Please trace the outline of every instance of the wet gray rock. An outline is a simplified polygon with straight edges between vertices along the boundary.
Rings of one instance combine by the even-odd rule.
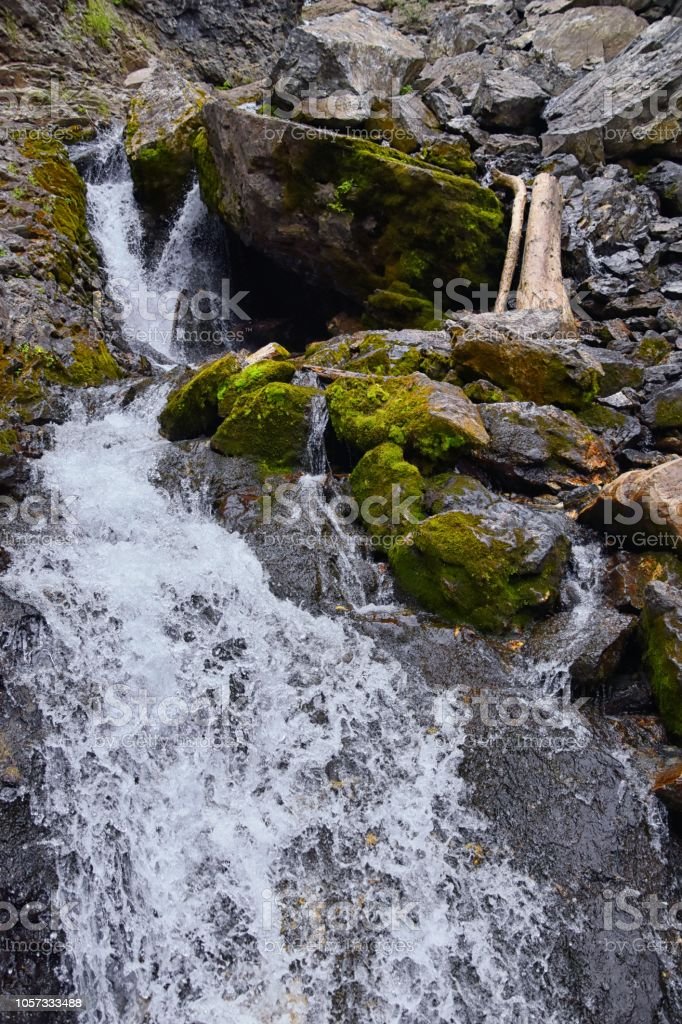
[[[617,469],[606,445],[586,426],[572,414],[549,406],[539,406],[529,402],[484,404],[478,407],[490,438],[490,445],[476,455],[476,459],[498,478],[514,489],[542,491],[576,487],[591,483],[602,483],[616,475]]]
[[[621,391],[625,388],[632,388],[637,389],[643,382],[646,367],[620,352],[607,349],[600,349],[596,354],[603,371],[603,375],[599,383],[599,395],[606,397]]]
[[[220,86],[227,80],[234,80],[235,70],[240,79],[248,81],[268,72],[298,20],[302,7],[302,0],[218,0],[208,3],[197,0],[188,4],[175,0],[126,0],[126,5],[152,24],[160,34],[165,46],[181,60],[189,61],[196,77]]]
[[[626,278],[628,287],[633,286],[633,278],[638,272],[649,271],[656,266],[660,246],[652,241],[651,228],[658,215],[656,196],[647,186],[638,185],[624,168],[613,166],[607,168],[603,173],[577,185],[566,199],[562,219],[562,243],[565,254],[564,273],[580,282],[595,274]],[[650,291],[652,286],[651,274],[642,275],[642,291]],[[616,287],[622,292],[624,287],[621,281]]]
[[[284,51],[273,72],[275,94],[281,99],[291,103],[293,97],[302,116],[314,123],[360,123],[368,118],[374,102],[399,95],[402,86],[415,78],[425,61],[421,49],[393,27],[388,17],[361,9],[354,10],[305,23],[294,30],[289,37]]]
[[[662,213],[671,216],[676,216],[682,214],[682,165],[671,161],[662,161],[649,171],[646,177],[646,182],[660,197]]]
[[[676,91],[682,82],[682,20],[668,17],[651,25],[611,62],[585,76],[548,104],[544,113],[549,128],[543,138],[543,151],[547,156],[559,151],[571,152],[590,165],[650,149],[673,158],[682,155],[679,109],[674,102]]]
[[[657,393],[642,408],[642,417],[647,424],[656,430],[675,429],[682,429],[682,382],[677,382]]]
[[[412,329],[397,331],[362,331],[351,334],[340,335],[323,342],[313,344],[306,351],[305,357],[308,364],[324,367],[337,368],[353,372],[398,375],[416,370],[427,372],[429,377],[435,380],[443,379],[450,370],[451,352],[451,340],[447,331],[425,331]]]

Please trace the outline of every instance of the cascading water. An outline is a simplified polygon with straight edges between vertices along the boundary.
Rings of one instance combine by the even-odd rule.
[[[158,387],[123,413],[112,407],[90,423],[77,407],[44,459],[45,482],[69,497],[74,519],[13,569],[12,583],[44,615],[53,633],[54,667],[39,680],[39,699],[50,728],[45,755],[50,784],[48,814],[60,852],[61,899],[71,905],[68,939],[75,986],[89,1001],[85,1020],[113,1022],[193,1022],[218,1016],[231,1022],[331,1021],[339,998],[345,1005],[343,1021],[371,1019],[389,1024],[467,1020],[473,1006],[480,1021],[568,1020],[525,980],[545,964],[544,912],[553,897],[501,860],[472,872],[462,837],[465,828],[487,829],[486,823],[468,807],[457,773],[463,735],[456,725],[444,726],[447,742],[425,732],[432,717],[428,689],[373,652],[371,642],[326,616],[316,618],[272,597],[256,560],[243,542],[203,516],[179,510],[148,481],[162,443],[154,425],[163,394]]]
[[[204,357],[218,353],[229,337],[229,311],[205,305],[209,292],[215,303],[221,299],[225,256],[214,224],[202,200],[196,183],[191,186],[167,233],[164,244],[156,258],[149,253],[143,219],[135,199],[131,174],[122,143],[122,129],[114,128],[96,141],[74,147],[71,156],[82,168],[87,184],[88,218],[91,232],[100,250],[107,282],[107,293],[116,306],[116,315],[129,342],[135,349],[173,359]]]
[[[214,1020],[237,1024],[472,1024],[575,1024],[565,986],[547,968],[562,918],[556,892],[515,868],[502,849],[481,860],[471,853],[471,833],[495,841],[495,827],[471,805],[459,772],[466,735],[462,721],[453,715],[434,729],[430,689],[415,672],[407,673],[346,621],[312,615],[272,595],[258,561],[243,541],[220,527],[201,506],[181,507],[151,482],[164,447],[155,422],[166,388],[158,383],[121,409],[116,388],[99,391],[100,409],[94,414],[78,403],[40,463],[45,485],[68,499],[69,517],[18,556],[5,579],[17,596],[40,609],[52,634],[48,667],[30,682],[46,721],[44,818],[55,846],[73,989],[86,998],[86,1024],[196,1024]],[[129,183],[113,158],[89,186],[92,220],[109,274],[145,275],[140,230]]]

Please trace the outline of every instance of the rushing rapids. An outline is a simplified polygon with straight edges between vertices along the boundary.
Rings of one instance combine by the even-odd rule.
[[[465,668],[466,630],[446,652],[448,690],[368,636],[357,619],[313,614],[273,596],[266,574],[244,539],[223,529],[200,493],[179,502],[154,484],[167,443],[159,438],[156,419],[168,385],[153,383],[123,407],[115,385],[76,403],[40,463],[41,485],[62,496],[69,513],[18,555],[4,583],[15,597],[36,607],[46,621],[50,658],[36,675],[27,665],[18,674],[31,682],[46,725],[44,805],[35,810],[49,827],[57,861],[70,987],[85,997],[87,1024],[344,1022],[395,1024],[575,1024],[578,1004],[594,1007],[594,1020],[615,1020],[615,1004],[606,1006],[596,956],[611,970],[615,957],[597,947],[599,909],[589,873],[599,869],[588,852],[576,871],[548,857],[541,869],[519,847],[550,842],[535,829],[531,799],[518,843],[497,807],[506,783],[518,799],[518,780],[540,769],[520,746],[511,772],[494,759],[509,746],[509,722],[457,713],[494,675],[494,659]],[[88,185],[91,223],[107,275],[159,289],[183,288],[205,212],[196,191],[191,190],[156,263],[145,252],[143,224],[116,141],[100,142]],[[586,816],[595,803],[623,816],[623,858],[639,834],[662,879],[668,869],[660,816],[633,768],[569,706],[563,706],[555,750],[570,761]],[[597,577],[593,547],[578,545],[568,635],[578,635],[593,611]],[[675,993],[655,990],[666,954],[615,993],[635,1012],[641,998],[660,1001],[660,1022],[675,1019]],[[566,681],[561,649],[546,664],[520,663],[511,677],[516,690],[555,697]],[[324,473],[322,417],[309,447],[310,472]],[[626,867],[607,858],[608,840],[585,840],[604,861],[605,881]],[[497,791],[487,808],[474,791],[489,784],[498,770]],[[124,325],[132,347],[142,326],[133,311]],[[310,475],[301,483],[322,501],[318,482]],[[475,782],[465,768],[470,754],[481,773]],[[168,342],[154,346],[163,357],[178,357]],[[358,608],[364,601],[359,584],[349,594]],[[347,549],[350,582],[358,552]]]

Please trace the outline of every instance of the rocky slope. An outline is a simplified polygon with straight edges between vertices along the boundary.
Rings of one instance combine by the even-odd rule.
[[[569,652],[568,690],[597,697],[623,718],[623,729],[673,812],[679,812],[682,728],[682,74],[682,4],[647,0],[595,5],[558,0],[354,4],[341,0],[203,4],[11,1],[0,24],[1,85],[5,114],[0,152],[0,488],[14,501],[29,493],[29,464],[49,442],[50,425],[65,419],[71,390],[123,381],[128,401],[164,370],[133,352],[114,314],[86,217],[85,188],[68,147],[116,122],[125,122],[124,144],[152,249],[165,236],[194,176],[235,260],[250,272],[249,288],[278,319],[249,346],[176,376],[159,425],[182,469],[168,473],[207,490],[225,524],[261,542],[265,531],[254,507],[280,483],[295,484],[310,466],[310,424],[325,421],[327,485],[356,504],[354,535],[397,588],[398,600],[435,636],[471,630],[546,651],[560,633],[571,554],[582,536],[598,537],[607,557],[602,597],[586,646]],[[576,327],[572,332],[552,310],[493,311],[509,220],[509,196],[493,183],[494,170],[521,175],[529,187],[540,170],[558,177],[563,195],[562,256]],[[325,607],[324,588],[301,553],[262,554],[278,591],[313,608]],[[3,781],[11,788],[40,770],[25,753],[26,723],[5,707]],[[649,962],[646,989],[630,1018],[649,1022],[663,998]],[[422,649],[404,621],[385,643],[388,649]],[[476,775],[480,751],[472,734],[472,782],[484,803],[501,801]],[[16,800],[10,815],[17,843],[26,841],[26,805]],[[523,784],[499,752],[500,769],[517,789]],[[616,1020],[616,1002],[588,1019]],[[16,644],[16,607],[5,646]],[[16,895],[27,886],[14,860]]]

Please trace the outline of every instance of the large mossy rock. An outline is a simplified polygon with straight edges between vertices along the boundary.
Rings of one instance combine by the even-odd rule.
[[[318,287],[339,293],[364,306],[368,321],[382,327],[429,326],[433,321],[433,279],[465,278],[474,283],[498,281],[505,241],[502,208],[494,193],[470,180],[433,167],[418,159],[366,141],[265,116],[210,100],[203,109],[208,135],[200,137],[201,156],[197,158],[202,195],[244,243]]]
[[[617,467],[605,443],[571,413],[551,406],[539,406],[529,402],[521,403],[499,403],[477,406],[492,442],[477,454],[477,458],[509,486],[542,490],[549,488],[562,489],[591,484],[603,484],[617,475]]]
[[[219,425],[221,418],[218,408],[219,402],[219,393],[229,380],[241,370],[241,363],[235,355],[229,353],[205,366],[186,383],[171,392],[159,417],[160,431],[163,436],[172,441],[188,439],[204,435],[211,435]]]
[[[450,461],[455,453],[472,450],[488,443],[488,436],[476,406],[468,400],[460,388],[446,383],[433,381],[420,372],[404,377],[370,377],[340,378],[325,391],[332,426],[337,437],[360,451],[366,451],[388,441],[410,449],[435,462]]]
[[[174,72],[158,68],[142,85],[139,91],[131,100],[124,135],[124,143],[137,193],[144,204],[165,214],[177,204],[186,188],[194,165],[193,144],[201,123],[201,111],[208,95],[204,89],[187,81]]]
[[[367,452],[359,461],[350,476],[351,491],[358,504],[361,523],[368,531],[382,538],[380,546],[390,548],[393,536],[402,533],[423,519],[422,501],[427,484],[417,467],[405,460],[402,448],[388,441]]]
[[[329,368],[336,368],[354,372],[398,376],[420,371],[435,380],[442,380],[451,370],[451,341],[447,331],[433,331],[413,330],[391,331],[382,330],[378,331],[363,331],[335,337],[327,341],[312,343],[305,352],[306,363]]]
[[[296,371],[295,365],[290,361],[278,359],[265,359],[248,365],[238,373],[221,383],[217,393],[218,399],[218,414],[222,420],[230,414],[235,403],[240,396],[274,382],[290,383]]]
[[[638,550],[655,549],[664,550],[682,557],[682,458],[676,458],[650,469],[634,470],[622,474],[605,486],[592,504],[581,513],[581,520],[606,532],[608,542],[614,546],[613,538],[631,543]]]
[[[682,737],[682,603],[680,590],[660,582],[653,582],[646,588],[645,603],[641,624],[644,641],[644,659],[655,700],[663,721],[671,735],[679,741]]]
[[[500,314],[458,314],[452,325],[453,351],[453,366],[463,379],[473,380],[484,378],[507,390],[516,397],[541,404],[549,404],[578,409],[590,403],[598,392],[602,371],[599,363],[591,351],[566,334],[559,313],[551,311],[512,311]]]
[[[239,395],[232,406],[230,414],[223,422],[211,439],[211,447],[220,454],[248,458],[257,462],[264,473],[287,473],[302,462],[308,436],[309,412],[312,400],[323,393],[316,388],[299,386],[281,382],[273,382],[255,390],[247,390]]]
[[[444,510],[423,520],[405,536],[406,543],[391,546],[389,558],[397,579],[403,588],[429,610],[449,621],[469,623],[484,630],[501,631],[524,622],[533,614],[549,610],[558,599],[560,582],[570,550],[565,521],[560,515],[541,512],[500,498],[471,477],[457,476],[443,481],[433,506]]]

